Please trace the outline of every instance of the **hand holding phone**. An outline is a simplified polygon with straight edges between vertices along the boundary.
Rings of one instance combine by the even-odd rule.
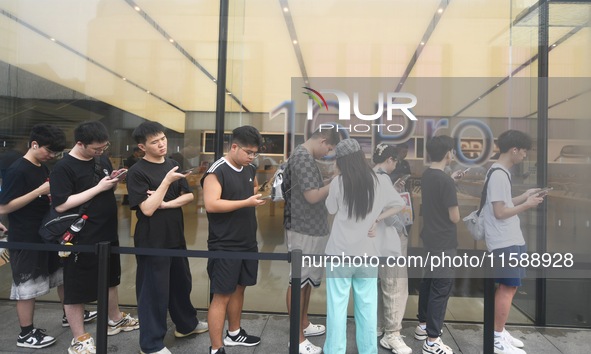
[[[538,197],[542,197],[548,194],[549,191],[553,190],[553,187],[547,187],[543,188],[534,194]]]
[[[110,177],[110,179],[114,179],[116,178],[123,179],[127,173],[129,171],[126,169],[119,169],[121,170],[113,171]]]
[[[188,169],[181,172],[179,173],[186,175],[184,174],[189,174],[193,172],[193,168],[189,169]]]
[[[271,199],[271,195],[267,195],[266,196],[262,196],[258,199],[264,200],[267,199]]]
[[[402,176],[396,180],[395,184],[399,184],[399,183],[403,182],[405,183],[411,175],[409,174],[407,174]]]

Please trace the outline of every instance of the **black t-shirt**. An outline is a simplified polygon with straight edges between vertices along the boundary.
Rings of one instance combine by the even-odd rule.
[[[209,225],[208,250],[249,251],[257,248],[256,236],[257,226],[255,207],[246,207],[226,213],[207,213]],[[256,168],[252,165],[245,166],[238,170],[233,167],[225,158],[221,158],[214,163],[204,175],[201,181],[202,186],[205,178],[210,174],[215,174],[222,188],[221,199],[228,200],[243,200],[252,196],[254,192],[254,181],[256,173]]]
[[[423,228],[421,231],[421,237],[423,240],[424,248],[430,250],[436,250],[453,249],[457,248],[457,227],[449,218],[449,212],[448,208],[458,205],[456,189],[453,179],[442,171],[438,169],[428,168],[423,174],[421,180],[422,203]]]
[[[49,170],[45,165],[37,166],[25,158],[18,158],[7,170],[3,179],[2,190],[0,194],[0,204],[4,205],[15,199],[28,193],[42,185],[47,179],[49,175]],[[38,231],[43,218],[49,209],[49,199],[47,195],[37,197],[30,203],[8,215],[10,231],[8,237],[8,241],[24,242],[43,243]]]
[[[147,190],[155,191],[160,185],[166,175],[174,166],[178,166],[177,161],[167,158],[163,163],[153,163],[143,159],[139,161],[130,168],[127,179],[127,183],[130,209],[135,210],[138,220],[134,235],[134,243],[136,247],[169,248],[177,248],[186,245],[184,234],[184,224],[182,208],[157,209],[150,218],[143,214],[139,205],[147,199]],[[165,202],[176,199],[183,193],[191,193],[186,178],[181,178],[170,185],[164,197]]]
[[[63,159],[57,162],[50,175],[50,187],[53,206],[58,206],[66,202],[69,197],[87,190],[95,186],[95,162],[94,158],[88,161],[80,160],[66,153]],[[80,244],[93,244],[103,241],[118,241],[117,216],[117,206],[113,188],[96,195],[91,201],[85,212],[88,218],[84,227],[76,237],[76,241]],[[105,171],[97,171],[102,179],[113,171],[109,158],[103,155],[100,159],[100,169]],[[75,207],[67,212],[78,213],[79,207]]]

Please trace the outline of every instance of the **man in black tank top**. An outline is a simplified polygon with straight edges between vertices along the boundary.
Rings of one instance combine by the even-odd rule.
[[[214,162],[204,175],[201,181],[209,225],[208,249],[212,251],[227,251],[258,252],[256,238],[257,225],[255,207],[265,204],[266,200],[260,199],[261,194],[254,194],[258,185],[256,178],[256,169],[251,163],[257,157],[262,138],[257,129],[251,126],[243,126],[234,129],[230,149],[226,156]],[[245,287],[256,285],[258,260],[213,259],[209,258],[207,270],[210,278],[212,298],[208,314],[211,345],[209,353],[214,354],[225,354],[224,344],[228,346],[254,346],[260,344],[260,338],[248,334],[241,328],[240,323]],[[226,314],[229,322],[226,336],[221,340]]]

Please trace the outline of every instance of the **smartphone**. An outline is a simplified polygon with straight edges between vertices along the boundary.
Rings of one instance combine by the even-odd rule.
[[[183,174],[187,174],[192,173],[194,169],[192,168],[190,169],[185,170],[179,173]]]
[[[126,175],[128,171],[127,169],[124,169],[117,171],[118,172],[109,179],[120,178]]]
[[[396,180],[395,184],[397,184],[401,182],[406,182],[411,175],[409,174],[407,174],[402,176]]]
[[[553,190],[553,187],[547,187],[543,188],[535,194],[539,197],[541,197],[545,195],[550,191]]]
[[[263,196],[258,199],[264,200],[267,199],[271,199],[271,195],[266,195],[268,196]]]

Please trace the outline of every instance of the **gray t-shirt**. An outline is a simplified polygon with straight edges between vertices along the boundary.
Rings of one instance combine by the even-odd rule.
[[[502,220],[495,218],[492,206],[492,202],[504,202],[506,207],[514,207],[512,200],[511,183],[507,175],[511,176],[510,172],[500,164],[494,163],[490,168],[502,168],[507,174],[500,170],[495,171],[491,174],[488,186],[486,203],[483,208],[484,221],[487,247],[489,251],[516,245],[525,245],[525,241],[520,226],[520,218],[516,215]]]
[[[318,189],[324,186],[321,173],[315,160],[305,147],[299,144],[294,150],[288,161],[285,173],[283,189],[285,191],[284,224],[285,229],[312,236],[323,236],[328,235],[329,231],[327,217],[328,216],[324,201],[313,204],[308,203],[304,196],[304,192],[313,189]]]

